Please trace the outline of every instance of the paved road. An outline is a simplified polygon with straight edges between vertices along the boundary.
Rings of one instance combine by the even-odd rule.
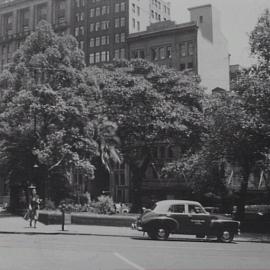
[[[270,270],[270,264],[269,258],[270,250],[270,244],[254,243],[240,242],[242,243],[223,244],[215,242],[205,241],[172,239],[172,240],[162,242],[149,240],[146,238],[138,238],[99,236],[48,235],[16,235],[2,234],[0,237],[0,270],[85,270],[177,270],[198,269],[209,270],[213,269],[217,270],[221,269],[246,270]]]

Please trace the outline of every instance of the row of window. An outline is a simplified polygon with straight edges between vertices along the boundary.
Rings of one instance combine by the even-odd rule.
[[[90,53],[89,58],[89,64],[96,64],[100,63],[109,62],[110,60],[110,52],[108,51],[100,51],[102,52]],[[125,48],[119,48],[121,49],[116,49],[114,52],[114,59],[124,59],[126,57],[125,52]]]
[[[184,42],[179,45],[180,51],[180,56],[182,57],[189,56],[193,56],[194,54],[194,43],[191,41],[187,42]]]
[[[151,60],[154,61],[163,60],[172,58],[172,46],[163,46],[161,47],[151,48]],[[179,45],[180,49],[180,57],[183,57],[188,55],[193,57],[194,53],[194,46],[193,42],[185,42]],[[131,58],[145,58],[145,53],[144,49],[136,49],[131,52]],[[187,68],[193,68],[193,64],[194,63],[191,62],[187,63],[181,63],[180,66],[180,70],[183,70]],[[184,44],[185,46],[182,45]]]
[[[90,18],[97,17],[97,16],[106,15],[110,13],[110,6],[103,6],[101,7],[91,8],[90,11]]]
[[[137,6],[133,3],[132,4],[132,12],[138,16],[140,16],[140,7],[139,6],[135,7]]]
[[[90,29],[89,27],[90,32],[98,31],[102,30],[106,30],[109,29],[110,21],[106,20],[107,21],[104,21],[93,23],[90,24]]]
[[[153,6],[158,9],[161,10],[161,6],[162,6],[161,2],[157,0],[152,0],[152,6]],[[169,15],[170,15],[170,8],[164,4],[163,7],[163,12]]]
[[[75,7],[84,7],[85,5],[85,0],[74,0],[74,3]]]
[[[96,46],[96,47],[100,46],[109,45],[109,36],[107,35],[98,37],[94,38],[91,38],[89,44],[90,47],[92,48]]]
[[[89,63],[92,64],[97,64],[103,62],[109,62],[110,60],[110,55],[109,51],[100,51],[102,52],[91,53],[89,56]]]

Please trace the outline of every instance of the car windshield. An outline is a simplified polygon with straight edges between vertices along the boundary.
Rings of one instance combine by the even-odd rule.
[[[169,206],[168,204],[160,203],[156,203],[153,207],[152,209],[154,212],[163,213],[168,211]]]

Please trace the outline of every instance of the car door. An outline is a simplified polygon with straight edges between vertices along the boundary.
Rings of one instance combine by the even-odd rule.
[[[206,234],[209,229],[211,220],[211,216],[198,204],[189,204],[187,205],[188,217],[188,233],[191,234],[199,235],[200,234]]]
[[[187,234],[188,230],[189,220],[188,214],[186,213],[186,209],[185,204],[175,204],[171,205],[168,211],[168,216],[178,221],[179,227],[176,233],[183,234]]]

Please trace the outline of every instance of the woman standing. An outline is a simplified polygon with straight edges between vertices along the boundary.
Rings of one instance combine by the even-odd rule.
[[[31,185],[29,188],[31,193],[29,199],[29,213],[30,223],[30,227],[32,227],[32,224],[34,220],[34,228],[36,228],[36,224],[38,219],[39,211],[40,201],[39,196],[38,196],[36,191],[36,187]]]

